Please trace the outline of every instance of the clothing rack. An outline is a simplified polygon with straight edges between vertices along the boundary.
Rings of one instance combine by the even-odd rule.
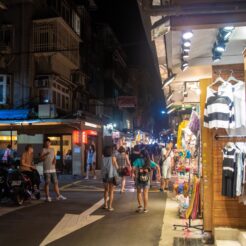
[[[240,142],[240,139],[246,139],[246,135],[215,135],[215,140],[231,139],[238,139],[237,142],[239,140]]]
[[[186,221],[185,225],[173,224],[173,229],[176,230],[178,226],[179,227],[184,228],[183,230],[185,230],[189,231],[190,228],[196,229],[202,231],[203,231],[204,227],[203,229],[203,225],[192,225],[191,221],[192,222],[191,214],[188,219],[188,224]],[[190,167],[189,173],[189,177],[188,181],[189,187],[189,193],[190,195],[191,179],[191,169]],[[189,159],[189,165],[191,168],[191,159]]]

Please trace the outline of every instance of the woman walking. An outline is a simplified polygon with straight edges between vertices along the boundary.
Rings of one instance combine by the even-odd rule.
[[[137,193],[138,207],[137,212],[142,212],[147,213],[148,211],[148,194],[150,186],[150,178],[151,170],[152,168],[157,170],[157,178],[159,181],[160,177],[160,169],[158,165],[152,161],[151,160],[148,151],[144,150],[142,150],[140,156],[133,164],[133,179],[134,177],[136,183]],[[142,192],[143,190],[143,194],[142,196]]]
[[[119,167],[119,175],[121,178],[121,193],[125,192],[126,176],[130,176],[131,172],[131,165],[130,163],[128,154],[126,152],[125,148],[122,146],[121,146],[118,151],[119,152],[116,157],[117,163]]]
[[[112,207],[114,196],[114,189],[118,175],[117,171],[118,167],[116,159],[113,155],[113,151],[112,147],[108,146],[104,148],[103,159],[101,173],[103,179],[104,187],[104,208],[109,210],[110,211],[114,211],[113,207]],[[108,199],[109,197],[109,201],[108,203]]]
[[[96,153],[94,145],[91,144],[87,153],[87,164],[86,175],[85,179],[89,179],[89,172],[92,171],[93,173],[93,179],[96,179],[96,171],[95,173],[96,165]]]

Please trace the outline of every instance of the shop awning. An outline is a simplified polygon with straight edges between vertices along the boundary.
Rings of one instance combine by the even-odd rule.
[[[16,109],[13,109],[9,110],[0,110],[0,120],[21,120],[28,119],[29,114],[29,110],[25,109],[15,110]]]

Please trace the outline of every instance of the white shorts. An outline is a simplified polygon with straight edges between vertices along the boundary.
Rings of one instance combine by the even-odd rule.
[[[171,165],[163,164],[162,169],[162,178],[165,179],[170,179],[171,177]]]

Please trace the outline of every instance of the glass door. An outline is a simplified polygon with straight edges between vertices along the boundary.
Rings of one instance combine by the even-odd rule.
[[[72,174],[72,136],[70,135],[63,135],[62,138],[62,145],[63,163],[63,174]]]

